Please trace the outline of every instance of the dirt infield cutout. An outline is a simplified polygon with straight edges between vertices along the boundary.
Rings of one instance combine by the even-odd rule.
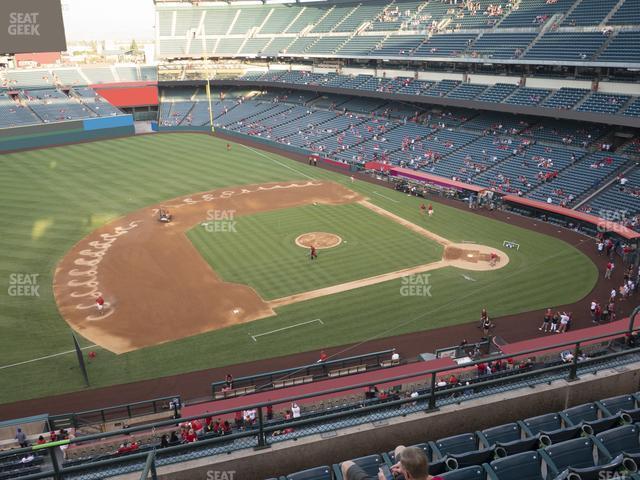
[[[99,228],[77,243],[60,261],[54,274],[53,287],[56,302],[61,315],[73,329],[95,344],[119,354],[230,326],[276,315],[274,308],[448,266],[471,270],[487,270],[504,267],[510,259],[504,252],[481,245],[454,243],[377,206],[365,200],[358,194],[336,183],[312,180],[232,187],[178,198],[161,203],[162,209],[170,211],[174,219],[169,223],[161,223],[158,216],[160,205],[138,210]],[[335,205],[355,202],[445,246],[443,260],[266,302],[252,287],[223,281],[202,257],[186,236],[189,229],[202,222],[212,209],[232,211],[238,216],[317,203]],[[310,232],[297,238],[295,243],[307,249],[312,241],[317,248],[332,248],[343,242],[339,235],[323,232]],[[99,311],[95,302],[100,295],[105,299],[105,308]],[[491,252],[497,256],[495,267],[488,260]]]
[[[303,248],[309,248],[313,246],[318,249],[327,249],[336,247],[342,243],[342,238],[335,234],[323,232],[310,232],[298,236],[295,240],[296,245]]]

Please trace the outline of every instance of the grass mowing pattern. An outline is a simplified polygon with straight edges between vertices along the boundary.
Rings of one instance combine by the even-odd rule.
[[[170,134],[111,140],[0,156],[0,198],[4,215],[0,228],[0,349],[3,366],[72,349],[70,329],[57,312],[51,289],[52,273],[60,257],[94,228],[130,211],[182,195],[233,185],[314,178],[338,181],[370,198],[372,202],[413,222],[420,224],[453,241],[471,240],[500,248],[504,239],[521,243],[520,252],[510,251],[511,263],[499,271],[470,274],[477,282],[465,281],[460,270],[448,268],[432,273],[432,297],[402,297],[398,280],[280,308],[276,317],[221,330],[118,356],[98,349],[98,358],[87,366],[91,382],[96,387],[221,366],[475,320],[482,305],[496,316],[577,301],[588,293],[597,279],[597,270],[586,256],[562,241],[435,203],[435,215],[427,220],[418,214],[421,200],[359,181],[352,185],[347,177],[238,145],[226,152],[226,142],[197,134]],[[0,403],[82,389],[82,382],[74,355],[62,355],[43,361],[0,370]],[[39,273],[39,297],[12,297],[7,294],[12,273]],[[312,325],[290,330],[253,342],[247,334],[265,332],[313,318],[322,318],[326,325]]]
[[[267,212],[236,218],[235,232],[213,233],[202,226],[198,226],[189,231],[188,236],[214,270],[226,281],[250,285],[265,299],[269,300],[402,269],[439,260],[443,250],[441,246],[400,225],[357,204],[339,205],[313,205]],[[309,257],[309,250],[295,245],[295,239],[301,234],[316,231],[334,233],[342,237],[342,243],[336,247],[319,251],[319,258],[312,262]]]

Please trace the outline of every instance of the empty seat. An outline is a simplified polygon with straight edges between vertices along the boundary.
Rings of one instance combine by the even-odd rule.
[[[286,476],[286,480],[332,480],[331,471],[330,467],[326,466],[321,466],[315,468],[309,469],[291,474]]]
[[[490,463],[490,476],[495,480],[542,480],[543,478],[541,471],[541,461],[539,452],[524,452],[507,457],[495,460]]]
[[[486,480],[486,473],[484,469],[480,466],[472,466],[470,467],[464,468],[447,472],[439,476],[444,480]]]
[[[522,421],[521,425],[530,435],[534,435],[543,431],[551,431],[563,428],[562,419],[558,413],[550,413],[534,417],[529,418]]]
[[[623,410],[630,411],[634,411],[637,407],[635,397],[632,395],[620,395],[622,396],[613,397],[599,401],[598,404],[609,416],[615,415]]]
[[[540,450],[541,455],[551,473],[555,476],[567,470],[574,473],[578,474],[582,480],[590,480],[598,478],[599,473],[603,471],[617,471],[622,465],[622,455],[612,460],[610,456],[598,449],[591,437],[570,440],[553,445]]]
[[[478,442],[475,435],[471,432],[444,438],[432,443],[431,447],[434,453],[434,457],[443,458],[448,455],[455,454],[462,454],[477,450],[478,448]]]
[[[485,446],[489,447],[499,442],[503,443],[510,442],[522,439],[522,432],[520,426],[515,422],[483,430],[478,432],[478,436]]]
[[[603,452],[613,458],[621,454],[634,462],[636,471],[640,462],[640,448],[639,427],[636,425],[624,425],[599,434],[595,437],[596,441]]]
[[[589,403],[563,410],[560,414],[568,426],[580,426],[588,434],[596,434],[622,424],[622,418],[618,415],[609,417],[608,413],[599,408],[597,403]]]

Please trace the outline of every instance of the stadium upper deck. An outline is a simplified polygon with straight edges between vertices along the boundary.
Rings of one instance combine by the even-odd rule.
[[[219,57],[285,57],[354,58],[489,63],[498,60],[502,63],[518,63],[615,66],[626,67],[640,64],[640,0],[501,0],[497,2],[486,0],[394,0],[311,2],[292,4],[229,4],[225,2],[166,2],[156,0],[158,56],[167,58],[214,56]]]

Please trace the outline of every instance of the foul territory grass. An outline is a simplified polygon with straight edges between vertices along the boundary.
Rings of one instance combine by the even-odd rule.
[[[273,299],[398,270],[439,260],[442,255],[442,246],[358,204],[341,205],[311,205],[274,211],[236,218],[233,231],[216,233],[206,221],[189,232],[189,237],[215,271],[226,281],[251,285],[264,299]],[[294,241],[298,236],[310,232],[326,232],[340,236],[343,242],[334,248],[318,250],[318,259],[311,261],[308,249],[299,247]]]
[[[435,203],[434,217],[425,220],[418,211],[421,200],[359,181],[352,185],[346,177],[235,144],[227,153],[226,142],[197,134],[171,134],[112,140],[0,156],[0,202],[3,206],[3,218],[0,224],[0,368],[0,403],[78,390],[84,387],[73,355],[65,354],[38,361],[33,360],[71,350],[71,331],[57,311],[51,288],[52,275],[59,259],[77,242],[97,227],[131,211],[178,196],[228,186],[276,181],[319,179],[337,181],[359,192],[376,204],[453,241],[469,240],[498,247],[507,239],[521,244],[520,251],[507,251],[512,261],[503,269],[487,272],[465,272],[451,267],[431,272],[429,295],[403,297],[400,279],[285,307],[274,317],[117,356],[96,347],[97,358],[87,365],[92,386],[97,387],[232,364],[476,320],[480,306],[487,306],[494,317],[577,301],[588,293],[596,281],[597,270],[587,257],[563,241]],[[321,318],[325,324],[314,324],[251,341],[250,336],[315,318]],[[17,274],[35,274],[37,288],[16,292]],[[308,263],[301,260],[298,272],[294,263],[286,267],[298,276],[310,268]],[[374,265],[386,251],[381,251],[367,259]],[[253,251],[261,250],[264,240],[258,235]],[[435,254],[432,245],[420,253],[430,258]],[[371,229],[372,242],[380,233]],[[404,250],[403,241],[395,249]],[[80,338],[83,347],[89,343]]]

